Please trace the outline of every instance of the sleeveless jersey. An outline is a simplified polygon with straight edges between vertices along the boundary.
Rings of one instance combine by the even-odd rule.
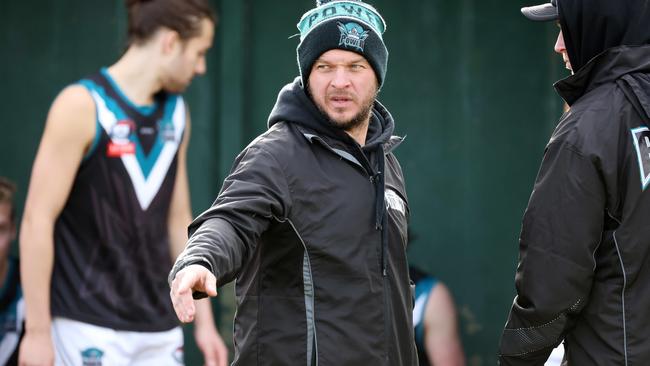
[[[186,115],[184,103],[180,96],[161,92],[156,95],[154,105],[146,107],[136,106],[124,95],[105,70],[79,81],[92,95],[96,108],[96,134],[93,144],[79,167],[68,199],[55,225],[55,257],[52,282],[51,305],[53,315],[118,330],[137,331],[166,331],[178,325],[169,296],[169,289],[166,279],[171,266],[168,229],[168,216],[176,175],[178,149],[183,137]]]
[[[431,292],[437,283],[437,279],[413,267],[409,267],[409,272],[411,280],[415,283],[415,296],[413,312],[413,321],[415,341],[418,353],[419,366],[425,366],[429,365],[428,359],[426,354],[424,340],[424,317],[426,308]]]

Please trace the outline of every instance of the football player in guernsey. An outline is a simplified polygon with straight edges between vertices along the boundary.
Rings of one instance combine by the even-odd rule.
[[[180,95],[195,76],[206,72],[205,54],[212,44],[216,19],[206,0],[127,0],[129,47],[117,62],[65,88],[56,98],[51,107],[33,167],[20,235],[21,272],[26,309],[25,336],[20,348],[19,363],[23,365],[175,365],[183,363],[183,334],[170,302],[166,277],[176,256],[183,250],[191,214],[186,168],[186,154],[190,123],[187,106]],[[200,302],[194,335],[208,365],[226,366],[227,352],[215,326],[209,302]]]

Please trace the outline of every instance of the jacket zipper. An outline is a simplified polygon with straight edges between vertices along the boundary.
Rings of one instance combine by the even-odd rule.
[[[384,321],[384,361],[387,366],[389,363],[389,343],[388,338],[390,326],[388,316],[390,309],[389,304],[388,293],[389,283],[387,273],[387,241],[385,237],[385,228],[384,221],[386,213],[384,212],[381,219],[381,225],[377,225],[375,229],[380,230],[381,269],[381,273],[383,285],[383,295],[384,311],[383,315]],[[310,142],[312,139],[318,142],[324,147],[335,154],[359,167],[368,177],[371,184],[372,184],[376,194],[384,194],[377,191],[376,184],[377,175],[382,173],[376,173],[370,168],[365,167],[350,153],[351,157],[346,156],[338,152],[330,146],[318,136],[314,135],[304,135]],[[398,146],[401,141],[393,145],[391,150]],[[380,153],[386,154],[383,150]],[[370,165],[366,158],[367,165]]]
[[[384,334],[385,362],[388,366],[390,361],[389,358],[390,351],[389,348],[389,331],[390,327],[388,314],[390,314],[389,295],[388,297],[390,283],[387,275],[386,262],[387,251],[386,250],[386,241],[384,237],[385,233],[385,225],[381,232],[382,238],[382,242],[383,270],[382,277],[383,281],[384,301]]]

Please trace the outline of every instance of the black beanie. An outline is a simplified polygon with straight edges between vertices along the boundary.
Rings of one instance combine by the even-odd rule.
[[[315,8],[305,13],[297,24],[300,34],[300,43],[297,48],[297,58],[303,87],[307,84],[313,63],[325,52],[332,49],[340,49],[354,52],[363,56],[372,67],[378,80],[379,88],[383,83],[387,67],[388,52],[382,38],[386,25],[382,17],[375,8],[358,0],[317,0]]]

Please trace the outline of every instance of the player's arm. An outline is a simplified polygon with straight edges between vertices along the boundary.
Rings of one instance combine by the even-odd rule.
[[[95,135],[95,107],[91,97],[83,86],[75,85],[64,89],[53,103],[49,112],[44,131],[33,166],[20,233],[21,278],[25,301],[26,311],[25,337],[21,345],[20,356],[20,364],[50,364],[54,361],[51,340],[50,287],[54,253],[54,224],[66,201],[72,186],[78,168]]]
[[[220,193],[213,205],[190,224],[190,236],[187,246],[178,258],[168,278],[170,284],[172,301],[179,319],[184,322],[192,321],[195,313],[193,296],[215,296],[217,283],[224,284],[232,281],[254,253],[261,236],[268,227],[274,218],[284,218],[290,212],[291,196],[285,169],[289,163],[286,159],[278,159],[266,149],[268,140],[259,139],[243,151],[237,158],[230,174],[225,180]],[[268,147],[277,148],[276,144]]]
[[[425,310],[424,320],[424,344],[429,361],[432,365],[465,366],[465,360],[458,332],[457,315],[453,299],[449,290],[444,284],[439,282],[432,290],[429,296]]]
[[[172,260],[173,262],[183,250],[187,240],[187,227],[191,222],[191,209],[189,187],[187,176],[187,149],[190,137],[190,117],[188,111],[186,119],[186,126],[183,140],[180,146],[177,163],[177,169],[168,222]],[[206,365],[227,366],[228,358],[228,351],[216,328],[212,311],[210,300],[202,299],[195,302],[196,309],[195,338],[197,344],[203,353]]]

